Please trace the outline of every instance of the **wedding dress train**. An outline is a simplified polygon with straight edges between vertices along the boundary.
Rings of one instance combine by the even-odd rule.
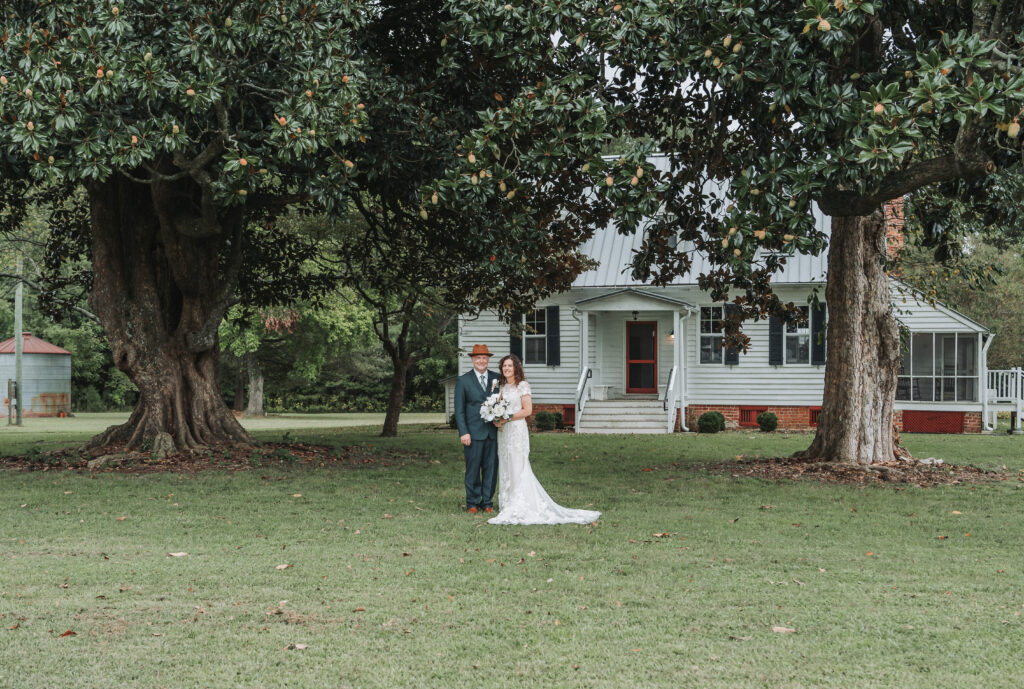
[[[589,523],[598,519],[601,513],[597,511],[565,508],[553,501],[533,474],[529,458],[529,432],[525,418],[506,423],[498,434],[498,497],[499,513],[487,522],[493,524],[505,524],[528,525],[572,523]],[[530,386],[525,380],[516,386],[506,385],[502,387],[502,395],[510,404],[509,410],[513,413],[522,409],[521,396],[530,395]]]

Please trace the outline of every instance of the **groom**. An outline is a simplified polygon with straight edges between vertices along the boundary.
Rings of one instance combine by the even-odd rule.
[[[493,511],[492,502],[497,480],[497,428],[483,419],[480,414],[481,405],[498,387],[499,375],[486,369],[492,355],[485,344],[475,344],[470,354],[473,364],[473,369],[458,377],[455,389],[455,416],[461,442],[464,447],[466,500],[467,512],[475,514],[481,511],[489,513]]]

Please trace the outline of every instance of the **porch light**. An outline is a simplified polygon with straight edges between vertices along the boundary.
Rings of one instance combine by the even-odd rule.
[[[670,341],[674,341],[675,337],[674,334],[674,330],[671,330],[668,336],[668,340]]]
[[[636,310],[632,311],[633,320],[635,321],[638,320],[638,313],[640,313]]]

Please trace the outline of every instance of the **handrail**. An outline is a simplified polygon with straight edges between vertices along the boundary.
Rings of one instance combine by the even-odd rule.
[[[674,388],[674,385],[677,367],[673,367],[670,372],[668,384],[666,390],[665,398],[663,401],[663,410],[666,411],[668,410],[668,400]]]
[[[669,413],[666,420],[667,426],[667,430],[670,434],[674,431],[675,425],[676,406],[675,402],[674,393],[675,380],[677,371],[677,367],[673,367],[670,373],[665,395],[663,402],[663,411]],[[669,408],[669,401],[671,398],[673,402],[671,410]]]
[[[578,383],[577,390],[578,397],[577,404],[578,411],[582,412],[585,405],[583,400],[587,382],[593,375],[592,369],[588,367],[582,372]]]

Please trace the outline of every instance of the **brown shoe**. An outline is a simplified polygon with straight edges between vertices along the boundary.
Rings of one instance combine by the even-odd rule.
[[[467,513],[471,514],[475,514],[478,513],[478,509],[475,507],[470,507],[467,509]]]
[[[484,513],[490,513],[494,512],[494,509],[491,507],[487,507],[483,508],[483,510]]]

